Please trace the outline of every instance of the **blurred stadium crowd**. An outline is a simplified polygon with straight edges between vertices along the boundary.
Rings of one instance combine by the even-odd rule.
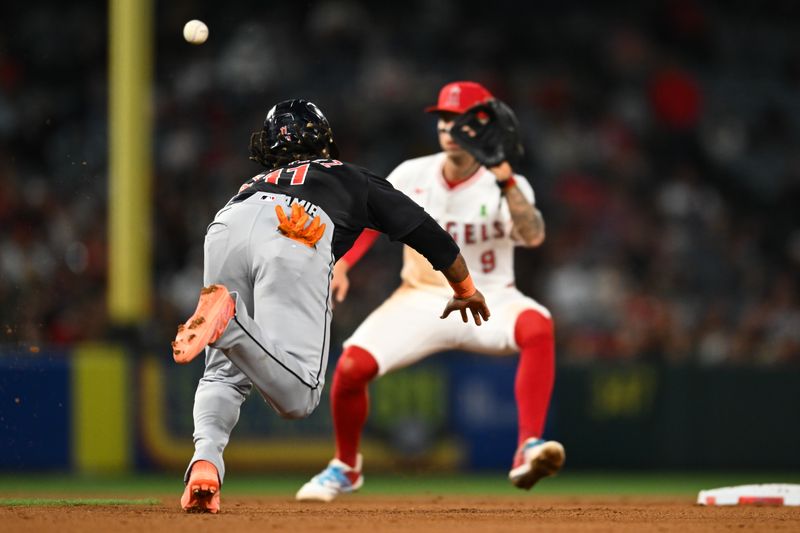
[[[492,2],[418,1],[398,6],[343,0],[324,0],[264,7],[262,2],[237,2],[194,10],[188,2],[158,2],[155,78],[155,241],[154,318],[142,327],[143,337],[166,352],[175,327],[192,309],[202,276],[202,234],[215,212],[259,167],[247,160],[247,141],[273,103],[289,97],[309,97],[328,114],[345,159],[386,174],[402,160],[436,151],[435,120],[422,112],[444,83],[457,79],[478,79],[518,111],[530,157],[518,171],[530,179],[547,222],[548,238],[541,249],[518,251],[518,286],[555,312],[560,361],[629,360],[700,364],[787,364],[800,362],[800,35],[796,30],[800,7],[791,2],[699,2],[691,0],[612,4]],[[108,335],[104,296],[106,272],[107,58],[105,2],[68,4],[45,1],[37,8],[5,4],[0,41],[0,319],[5,342],[27,346],[61,345]],[[400,248],[381,241],[353,272],[350,298],[336,310],[333,350],[398,283]],[[181,40],[181,25],[192,17],[209,23],[210,42],[196,48]]]

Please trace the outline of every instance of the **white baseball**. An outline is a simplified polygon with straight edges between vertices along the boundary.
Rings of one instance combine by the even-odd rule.
[[[183,36],[187,42],[197,45],[204,43],[207,39],[209,34],[209,30],[206,24],[199,20],[195,19],[187,22],[183,29]]]

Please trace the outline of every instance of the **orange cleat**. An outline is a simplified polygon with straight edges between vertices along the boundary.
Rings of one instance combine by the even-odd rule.
[[[183,494],[181,498],[181,506],[184,511],[194,513],[219,513],[220,509],[220,484],[217,468],[211,463],[204,460],[200,460],[195,462],[192,466],[190,477]]]
[[[209,343],[214,342],[221,336],[235,312],[235,302],[226,288],[221,284],[207,286],[201,289],[198,305],[193,315],[184,324],[179,325],[175,339],[172,343],[174,361],[183,364],[191,362]]]

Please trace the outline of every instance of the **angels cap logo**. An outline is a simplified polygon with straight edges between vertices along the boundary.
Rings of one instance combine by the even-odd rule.
[[[456,108],[460,107],[461,87],[457,85],[453,85],[449,93],[446,105]]]
[[[436,113],[446,112],[461,114],[471,107],[479,103],[485,102],[493,98],[490,92],[484,87],[478,83],[469,81],[456,81],[448,84],[441,88],[436,105],[425,108],[425,112]]]

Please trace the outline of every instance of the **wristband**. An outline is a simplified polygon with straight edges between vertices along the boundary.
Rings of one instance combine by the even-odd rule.
[[[454,291],[454,297],[458,299],[466,299],[470,297],[476,293],[476,289],[473,282],[471,276],[467,273],[467,277],[463,280],[459,282],[449,282]]]
[[[502,181],[498,180],[496,182],[498,186],[501,190],[501,193],[505,194],[510,188],[516,185],[516,182],[513,175],[507,179]]]

